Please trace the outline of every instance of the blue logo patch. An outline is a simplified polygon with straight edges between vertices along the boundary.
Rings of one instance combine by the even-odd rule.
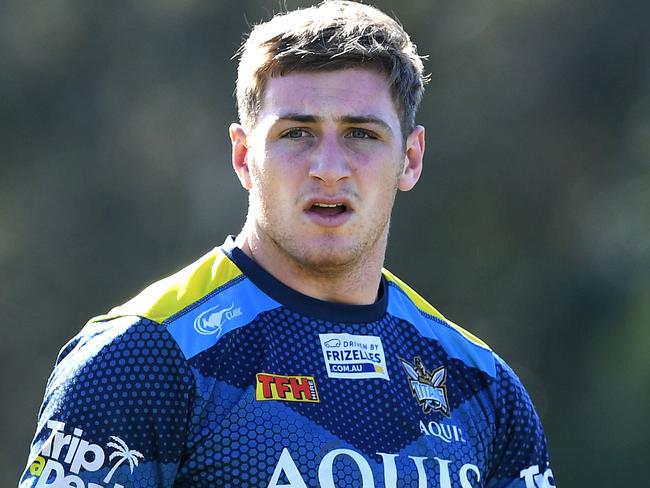
[[[181,315],[174,318],[168,325],[168,329],[179,345],[187,360],[213,346],[225,335],[229,332],[252,322],[261,313],[279,307],[279,303],[269,297],[256,287],[250,280],[246,279],[216,293],[198,306]]]

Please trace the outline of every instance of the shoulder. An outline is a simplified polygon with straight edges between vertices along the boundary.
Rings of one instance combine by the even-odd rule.
[[[90,322],[99,322],[125,316],[136,316],[145,318],[158,323],[163,323],[178,313],[200,301],[207,295],[240,281],[243,277],[241,270],[226,256],[220,248],[215,248],[193,263],[173,274],[150,285],[132,299],[123,304],[112,309],[105,315],[96,317]]]
[[[39,428],[46,430],[46,421],[53,420],[82,428],[90,435],[104,437],[120,432],[120,437],[135,424],[148,425],[156,419],[166,424],[165,432],[182,430],[194,393],[194,378],[179,347],[163,326],[146,318],[125,316],[113,319],[87,323],[83,328],[61,351],[47,385],[45,397],[40,413]],[[136,437],[141,434],[133,432]]]
[[[88,322],[76,336],[61,349],[56,364],[48,385],[48,390],[55,396],[68,395],[74,391],[77,391],[77,398],[81,399],[89,393],[99,391],[110,384],[120,390],[119,385],[133,391],[143,391],[161,388],[163,383],[170,382],[186,385],[182,388],[188,392],[192,389],[192,378],[180,349],[164,326],[145,318],[132,316],[125,316],[112,319]]]
[[[88,486],[98,486],[106,472],[101,470],[105,460],[109,462],[109,452],[116,442],[126,450],[129,445],[140,459],[146,459],[151,477],[171,477],[183,450],[187,422],[196,396],[195,379],[181,351],[163,326],[146,318],[125,316],[112,319],[89,322],[61,351],[47,385],[30,454],[30,460],[23,481],[39,485],[52,474],[60,481],[68,470],[88,481]],[[79,451],[74,455],[61,450],[61,446],[65,446],[66,440],[79,443]],[[94,456],[92,463],[82,454],[91,450]],[[79,461],[85,469],[79,475]]]
[[[412,324],[422,336],[435,341],[444,349],[448,357],[459,360],[469,367],[479,369],[491,377],[490,382],[491,402],[495,415],[495,436],[492,448],[493,452],[493,477],[509,487],[512,481],[539,473],[545,476],[552,476],[548,463],[548,454],[545,436],[541,423],[529,394],[511,367],[484,342],[473,334],[444,317],[441,313],[410,287],[386,270],[382,271],[389,287],[388,313]]]
[[[70,368],[77,370],[92,363],[102,364],[106,361],[118,360],[119,364],[127,364],[130,357],[164,357],[172,362],[168,366],[173,366],[173,358],[177,355],[178,345],[169,331],[166,321],[184,309],[191,306],[208,294],[235,281],[241,276],[241,272],[223,253],[219,248],[215,248],[190,265],[171,275],[150,285],[137,295],[122,305],[113,308],[106,314],[92,318],[72,340],[62,348],[57,360],[57,371],[64,377],[71,373]]]
[[[259,313],[279,307],[279,303],[265,294],[249,279],[223,246],[214,249],[193,263],[170,276],[151,285],[126,303],[114,308],[107,314],[91,319],[89,325],[112,321],[124,317],[136,317],[159,324],[173,340],[180,349],[186,361],[213,346],[229,332],[249,324]]]
[[[516,417],[531,417],[536,415],[531,397],[520,379],[510,365],[503,359],[495,353],[497,377],[497,388],[498,398],[503,408],[506,408],[510,414]]]
[[[467,330],[448,319],[412,288],[389,271],[384,268],[382,272],[389,286],[388,313],[412,324],[424,337],[435,340],[444,348],[449,356],[461,360],[469,366],[476,367],[489,374],[492,378],[496,378],[496,357],[488,345],[482,340]]]
[[[493,449],[493,466],[492,471],[495,479],[525,479],[527,487],[533,480],[533,475],[537,479],[547,479],[554,477],[550,465],[547,441],[541,421],[529,394],[513,370],[504,360],[496,356],[497,372],[497,405],[495,423],[496,434]]]

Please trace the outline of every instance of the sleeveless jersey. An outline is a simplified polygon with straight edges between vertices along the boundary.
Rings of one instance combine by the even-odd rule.
[[[74,339],[63,348],[49,380],[21,487],[324,487],[446,488],[509,487],[538,488],[555,486],[542,427],[530,399],[514,372],[479,339],[444,318],[440,313],[394,275],[384,269],[377,302],[361,306],[324,302],[301,294],[284,285],[253,262],[229,238],[223,245],[174,275],[148,287],[134,299],[89,322]]]

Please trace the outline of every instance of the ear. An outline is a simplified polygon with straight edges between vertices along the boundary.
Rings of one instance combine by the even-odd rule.
[[[423,158],[425,147],[425,128],[422,126],[416,126],[406,139],[406,149],[404,159],[404,165],[402,173],[399,178],[398,187],[400,191],[408,191],[412,189],[419,179],[422,171]]]
[[[232,162],[233,168],[237,175],[242,186],[247,190],[251,190],[251,182],[248,159],[248,150],[247,135],[242,126],[236,123],[232,123],[229,128],[229,133],[232,146]]]

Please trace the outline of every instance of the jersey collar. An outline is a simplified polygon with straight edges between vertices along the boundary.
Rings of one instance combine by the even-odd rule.
[[[356,305],[324,301],[303,294],[289,287],[270,274],[235,245],[234,236],[228,236],[220,249],[257,287],[274,300],[295,311],[312,317],[328,321],[361,323],[377,321],[385,314],[387,308],[389,288],[382,274],[377,300],[373,304],[365,305]]]

